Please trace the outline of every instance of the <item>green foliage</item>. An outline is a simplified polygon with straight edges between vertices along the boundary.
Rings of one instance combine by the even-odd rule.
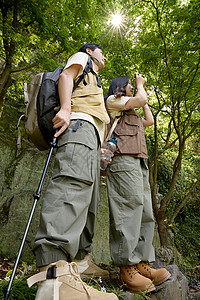
[[[10,294],[9,299],[22,300],[29,299],[27,300],[35,299],[35,297],[37,289],[37,285],[33,285],[30,289],[27,284],[27,279],[30,275],[31,270],[36,268],[35,264],[31,266],[28,266],[26,262],[24,261],[21,266],[17,269],[15,278],[13,281]],[[7,291],[10,276],[11,276],[13,270],[11,268],[11,270],[7,272],[6,276],[3,281],[2,279],[0,282],[0,298],[3,299],[3,297]],[[26,274],[30,273],[29,274],[29,275]]]
[[[199,161],[198,155],[192,151],[188,151],[184,156],[182,160],[182,166],[174,191],[172,198],[172,202],[170,204],[167,211],[172,213],[177,203],[186,195],[192,184],[196,179],[198,173]],[[164,155],[160,157],[158,164],[158,179],[159,191],[164,197],[168,191],[171,180],[172,174],[173,176],[173,171],[171,167],[174,160],[176,156],[176,148],[167,151]]]
[[[193,140],[193,142],[186,145],[187,152],[185,154],[182,160],[182,167],[170,202],[167,208],[166,218],[170,227],[174,234],[174,241],[178,251],[180,252],[188,266],[190,265],[194,267],[199,264],[200,255],[198,250],[200,246],[200,238],[199,233],[200,229],[199,220],[200,211],[199,206],[199,184],[195,191],[191,194],[186,203],[180,210],[172,224],[170,220],[177,206],[181,204],[181,203],[191,190],[191,186],[198,180],[200,163],[198,154],[195,150],[198,142],[198,138]],[[169,190],[169,186],[173,172],[171,167],[175,156],[176,156],[176,148],[172,148],[166,152],[159,160],[158,167],[158,179],[157,181],[159,188],[160,197],[165,196]]]
[[[193,202],[188,205],[179,215],[176,219],[176,221],[172,228],[175,234],[175,243],[178,250],[183,256],[187,262],[191,264],[194,267],[198,265],[200,260],[200,254],[198,250],[200,246],[200,241],[199,232],[200,228],[199,221],[199,214],[200,212],[198,208],[199,207],[199,203],[197,203]]]
[[[34,287],[29,288],[25,279],[15,279],[12,286],[11,293],[9,299],[12,300],[31,300],[35,299],[36,292],[37,288],[37,285],[32,286]],[[8,282],[4,280],[3,279],[0,283],[0,296],[2,300],[3,298],[5,293],[6,293],[8,285]]]

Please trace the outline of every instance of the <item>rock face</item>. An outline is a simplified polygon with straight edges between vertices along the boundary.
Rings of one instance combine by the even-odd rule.
[[[20,151],[16,151],[16,144],[7,144],[5,139],[0,138],[0,217],[0,256],[15,258],[19,249],[34,200],[33,195],[36,191],[38,187],[45,163],[49,151],[41,152],[36,149],[30,144],[27,145],[23,140],[23,147]],[[110,261],[109,246],[109,214],[105,186],[102,189],[102,199],[97,220],[95,236],[92,249],[97,263],[103,262],[108,264]],[[54,154],[52,156],[44,182],[41,193],[41,198],[37,203],[36,207],[21,258],[26,257],[34,259],[33,253],[32,251],[35,237],[39,224],[39,219],[43,197],[46,187],[51,176],[54,159]]]
[[[20,245],[28,219],[33,203],[33,193],[37,190],[45,162],[45,155],[43,153],[39,155],[36,151],[25,151],[15,158],[14,155],[9,162],[8,149],[2,145],[0,147],[0,162],[4,162],[2,152],[7,159],[7,163],[1,165],[2,174],[1,174],[3,186],[0,195],[0,210],[1,216],[0,225],[1,229],[0,238],[0,254],[11,257],[15,257]],[[27,256],[30,256],[36,231],[39,223],[39,216],[41,204],[41,199],[37,205],[25,245],[23,253]],[[47,183],[47,180],[50,175],[49,173],[45,179],[44,189]],[[43,188],[41,196],[43,195],[44,190]]]
[[[122,295],[119,299],[122,300],[128,300],[143,299],[147,298],[145,299],[160,300],[186,300],[190,299],[189,297],[189,293],[187,281],[186,277],[182,274],[176,265],[170,265],[165,268],[171,273],[171,276],[167,281],[162,284],[158,286],[156,286],[156,290],[145,296],[145,297],[131,293],[127,292]]]

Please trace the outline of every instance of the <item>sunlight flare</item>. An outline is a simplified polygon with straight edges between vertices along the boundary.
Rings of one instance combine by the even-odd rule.
[[[119,27],[122,23],[122,17],[118,12],[117,14],[113,14],[111,20],[112,25],[115,26]]]

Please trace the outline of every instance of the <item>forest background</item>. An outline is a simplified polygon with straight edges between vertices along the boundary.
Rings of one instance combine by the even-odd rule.
[[[0,0],[0,70],[1,74],[0,83],[0,139],[1,143],[0,152],[1,163],[0,188],[0,207],[1,217],[0,224],[4,229],[8,221],[12,222],[12,214],[10,210],[15,198],[14,193],[18,185],[19,198],[22,194],[24,181],[20,183],[13,181],[17,164],[27,152],[31,156],[39,158],[42,154],[36,150],[27,137],[21,124],[21,131],[15,131],[15,124],[20,116],[25,112],[25,102],[23,94],[23,83],[29,81],[32,75],[45,71],[51,72],[59,65],[63,66],[71,55],[76,52],[84,42],[94,42],[102,45],[107,59],[106,68],[100,72],[105,95],[113,77],[120,75],[129,75],[133,81],[135,72],[138,71],[147,78],[147,84],[149,104],[154,116],[154,126],[146,130],[149,159],[150,181],[154,213],[161,246],[176,248],[183,258],[185,266],[195,267],[199,264],[200,252],[200,224],[199,220],[200,210],[200,189],[199,185],[200,167],[199,152],[200,96],[199,88],[200,82],[200,0],[185,1],[169,0],[125,0],[97,0],[42,0]],[[1,232],[1,241],[0,251],[2,255],[9,254],[8,248],[5,244],[5,234]],[[113,20],[112,15],[121,15],[121,23],[117,24]],[[15,214],[21,209],[16,203]],[[30,176],[30,169],[26,169],[28,179]],[[42,170],[42,164],[37,168]]]

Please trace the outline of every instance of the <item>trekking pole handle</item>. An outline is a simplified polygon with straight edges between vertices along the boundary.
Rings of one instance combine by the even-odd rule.
[[[53,137],[52,141],[50,143],[51,147],[55,148],[57,145],[57,138],[55,137]],[[56,129],[55,132],[56,133],[60,130],[58,129]]]

